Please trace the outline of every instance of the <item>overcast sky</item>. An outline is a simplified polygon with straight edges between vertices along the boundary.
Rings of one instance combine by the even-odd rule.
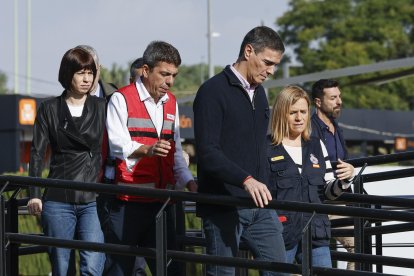
[[[183,64],[189,65],[207,61],[207,0],[74,0],[70,1],[56,0],[31,0],[31,23],[31,88],[32,94],[58,95],[63,91],[57,80],[60,61],[66,50],[80,44],[88,44],[94,47],[98,52],[102,65],[108,68],[114,63],[124,67],[137,57],[141,56],[148,43],[153,40],[164,40],[174,45],[180,52]],[[213,31],[219,33],[220,37],[212,38],[212,60],[215,65],[226,65],[236,60],[242,39],[247,32],[254,27],[263,24],[276,29],[275,20],[287,10],[288,0],[211,0],[211,16]],[[19,76],[18,89],[21,94],[25,94],[26,89],[27,47],[27,0],[16,0],[14,1],[1,1],[0,8],[0,70],[7,74],[9,88],[14,89],[14,2],[18,1],[18,72]]]

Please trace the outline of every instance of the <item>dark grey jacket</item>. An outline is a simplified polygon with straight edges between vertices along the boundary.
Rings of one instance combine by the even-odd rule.
[[[47,148],[50,146],[51,152],[49,178],[71,180],[82,182],[96,182],[100,173],[101,165],[101,156],[102,140],[105,124],[105,100],[94,96],[88,96],[85,103],[82,116],[78,118],[78,124],[73,119],[65,100],[66,91],[60,96],[49,99],[41,103],[38,109],[34,126],[29,171],[29,176],[40,177],[43,169],[43,162]],[[96,197],[95,192],[87,192],[71,190],[65,190],[53,188],[46,188],[43,197],[44,200],[49,200],[72,203],[86,203],[94,201]],[[30,190],[30,198],[40,198],[40,189],[33,186]]]

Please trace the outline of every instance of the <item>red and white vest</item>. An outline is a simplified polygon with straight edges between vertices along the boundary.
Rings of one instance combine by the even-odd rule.
[[[169,99],[163,106],[163,126],[159,137],[156,129],[143,102],[139,97],[137,89],[134,83],[119,89],[119,91],[124,97],[126,102],[128,113],[128,117],[127,126],[132,140],[145,145],[151,145],[160,139],[169,140],[172,148],[166,157],[160,157],[156,156],[150,157],[142,157],[133,168],[131,172],[127,170],[125,161],[117,159],[116,172],[116,183],[119,185],[133,185],[137,187],[141,187],[163,189],[171,189],[175,184],[173,169],[174,163],[175,144],[174,137],[176,110],[176,98],[171,92],[167,92]],[[138,196],[124,195],[118,195],[118,199],[126,201],[149,202],[157,202],[159,199]]]

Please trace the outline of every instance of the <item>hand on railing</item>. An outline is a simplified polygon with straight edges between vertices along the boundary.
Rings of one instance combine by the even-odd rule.
[[[266,205],[268,205],[268,202],[272,200],[272,198],[271,194],[266,185],[262,183],[251,177],[248,177],[244,182],[243,184],[244,188],[250,195],[253,199],[257,207],[263,208]]]
[[[27,205],[29,213],[29,214],[34,215],[40,215],[42,211],[42,203],[41,199],[37,198],[34,198],[29,200]]]
[[[336,174],[337,174],[337,178],[346,182],[349,183],[351,182],[354,176],[354,167],[350,164],[341,160],[342,159],[338,159]]]

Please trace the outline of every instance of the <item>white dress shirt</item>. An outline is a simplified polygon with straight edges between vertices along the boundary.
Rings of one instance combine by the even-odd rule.
[[[250,84],[236,69],[232,64],[230,67],[230,68],[232,71],[240,81],[243,87],[249,96],[251,103],[253,100],[255,90],[257,87],[257,85],[250,85]]]
[[[127,169],[130,170],[137,164],[139,167],[139,158],[129,158],[129,156],[143,144],[137,142],[132,140],[129,132],[127,126],[128,115],[126,102],[124,96],[118,92],[114,92],[108,103],[107,114],[107,119],[106,123],[109,141],[110,156],[118,158],[126,161]],[[176,190],[182,190],[185,186],[193,177],[187,166],[182,154],[182,148],[181,144],[179,120],[178,106],[176,103],[175,131],[174,136],[176,151],[174,155],[174,174],[176,181]],[[163,125],[163,104],[170,99],[166,93],[156,104],[139,78],[135,84],[137,88],[140,100],[143,101],[146,108],[159,136]],[[105,172],[106,176],[109,177],[110,172]]]

